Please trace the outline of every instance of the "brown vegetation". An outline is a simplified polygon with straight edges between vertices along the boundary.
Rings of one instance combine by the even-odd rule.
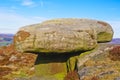
[[[77,71],[72,71],[68,72],[68,73],[64,79],[65,80],[79,80],[79,77]]]
[[[111,60],[118,61],[116,60],[120,61],[120,46],[114,46],[113,49],[112,48],[109,52],[109,56]]]
[[[3,78],[2,77],[13,74],[14,76],[14,72],[16,76],[16,72],[20,72],[18,73],[17,74],[18,76],[20,74],[21,76],[20,69],[21,71],[25,71],[27,72],[23,74],[32,75],[34,72],[34,70],[32,70],[36,57],[36,55],[35,54],[27,53],[21,53],[16,51],[13,45],[8,45],[10,46],[2,47],[0,49],[0,76],[2,79],[3,80],[5,79]]]
[[[93,80],[98,80],[100,79],[96,76],[94,76],[90,79]]]

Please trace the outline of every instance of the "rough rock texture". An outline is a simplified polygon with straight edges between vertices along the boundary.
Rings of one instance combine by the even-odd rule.
[[[118,77],[113,80],[120,80],[120,77]]]
[[[74,53],[69,54],[65,53],[66,54],[54,54],[56,53],[52,54],[49,54],[41,53],[41,55],[39,54],[36,61],[35,66],[35,75],[38,77],[45,78],[45,80],[54,80],[52,79],[59,80],[63,80],[65,76],[66,76],[69,71],[74,71],[76,66],[76,59],[75,59],[77,55],[72,54]]]
[[[22,27],[15,36],[14,38],[14,42],[16,46],[17,50],[21,51],[25,51],[42,52],[56,52],[58,53],[63,52],[67,52],[83,50],[89,50],[95,48],[97,40],[99,42],[104,42],[109,41],[111,40],[113,35],[113,31],[110,25],[107,23],[101,21],[86,19],[57,19],[55,20],[49,20],[39,24],[35,24],[33,25]],[[97,32],[97,36],[96,34]]]
[[[96,21],[97,23],[95,27],[97,32],[97,41],[100,42],[104,42],[111,41],[113,36],[113,32],[114,33],[112,28],[108,23],[100,21]]]
[[[83,24],[80,23],[81,20],[77,19],[60,19],[58,20],[53,20],[44,22],[40,24],[37,24],[28,26],[21,28],[15,36],[14,38],[14,42],[16,46],[17,50],[21,51],[25,51],[42,52],[58,52],[56,53],[67,52],[83,50],[89,50],[95,48],[97,43],[96,38],[96,32],[95,30],[91,25]]]
[[[109,50],[113,48],[111,47],[115,46],[110,44],[104,43],[100,43],[102,44],[99,44],[97,48],[91,51],[85,52],[79,55],[77,65],[78,71],[79,77],[80,75],[80,80],[92,80],[92,78],[97,77],[98,79],[99,80],[116,80],[120,78],[118,78],[120,75],[120,73],[119,69],[120,63],[119,61],[115,61],[111,60],[112,59],[108,56],[109,54]]]
[[[41,55],[39,54],[35,64],[35,75],[38,77],[40,77],[47,80],[54,80],[52,79],[59,80],[57,79],[62,80],[63,80],[63,79],[67,73],[67,68],[65,60],[66,62],[66,60],[64,56],[66,55],[59,55],[53,54],[55,55],[48,54],[44,54],[44,53]]]
[[[51,24],[55,22],[58,23],[62,22],[63,21],[68,24],[69,24],[71,23],[67,22],[68,20],[72,22],[72,20],[76,21],[74,20],[78,21],[81,26],[84,25],[88,26],[92,28],[94,28],[97,33],[97,41],[100,42],[104,42],[111,41],[113,36],[113,32],[114,33],[112,28],[111,25],[108,24],[108,23],[101,21],[89,19],[60,19],[56,20],[50,20],[43,23],[51,23]]]
[[[79,19],[79,24],[86,24],[86,26],[90,26],[90,27],[94,28],[97,33],[97,41],[100,42],[104,42],[111,41],[113,36],[113,32],[114,33],[112,28],[111,25],[108,24],[108,23],[101,21],[94,20],[88,19]]]
[[[43,78],[47,80],[53,80],[54,79],[54,80],[63,80],[66,74],[67,75],[66,63],[64,62],[64,63],[59,63],[58,61],[57,63],[46,63],[46,64],[40,64],[35,66],[35,74],[37,77]],[[47,78],[47,79],[46,78]]]

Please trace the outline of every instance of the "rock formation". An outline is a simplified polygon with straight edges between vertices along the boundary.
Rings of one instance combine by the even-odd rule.
[[[37,53],[38,55],[35,65],[36,72],[36,76],[39,76],[41,80],[42,80],[43,77],[46,80],[63,80],[63,79],[68,72],[71,71],[78,70],[85,61],[89,60],[89,56],[92,56],[97,54],[92,54],[84,58],[85,59],[81,58],[82,52],[86,52],[88,51],[96,48],[98,43],[96,42],[104,42],[111,41],[113,35],[113,31],[111,26],[108,23],[100,21],[87,19],[57,19],[55,20],[49,20],[39,24],[36,24],[28,26],[22,27],[17,33],[14,37],[14,44],[17,50],[21,52],[26,52]]]
[[[96,47],[97,41],[100,42],[104,42],[109,41],[111,40],[113,35],[113,31],[110,25],[104,22],[100,21],[85,19],[59,19],[57,20],[51,20],[43,22],[43,23],[31,25],[29,26],[22,27],[15,36],[14,41],[15,41],[16,49],[20,51],[24,51],[41,52],[55,52],[59,53],[64,52],[79,51],[84,50],[88,50],[92,49]]]

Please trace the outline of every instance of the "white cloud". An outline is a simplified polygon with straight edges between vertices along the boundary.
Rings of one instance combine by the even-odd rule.
[[[42,17],[37,17],[31,16],[33,17],[27,17],[12,13],[0,12],[0,33],[16,33],[16,30],[17,32],[19,28],[23,26],[32,24],[39,23],[47,19]]]
[[[34,7],[38,6],[43,7],[44,6],[44,2],[41,0],[37,2],[36,2],[33,0],[22,0],[22,1],[21,5],[24,6],[30,7]]]
[[[37,1],[33,0],[15,0],[13,1],[19,2],[21,6],[32,7],[39,7],[37,6],[43,7],[45,3],[45,2],[42,1],[44,0],[37,0],[39,1],[35,0]]]
[[[114,36],[112,37],[116,38],[120,38],[120,21],[108,21],[112,27],[114,31]]]
[[[22,3],[23,6],[31,6],[29,7],[36,5],[34,4],[36,3],[31,0],[23,0]]]

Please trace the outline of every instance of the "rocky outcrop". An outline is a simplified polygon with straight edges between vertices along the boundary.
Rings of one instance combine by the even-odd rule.
[[[104,42],[109,41],[112,39],[113,31],[111,27],[108,23],[100,21],[95,20],[83,19],[58,19],[56,20],[49,20],[39,24],[36,24],[28,26],[22,27],[17,33],[14,37],[14,44],[16,48],[16,50],[22,52],[27,52],[36,53],[39,55],[38,56],[35,63],[35,75],[38,77],[40,77],[47,80],[54,80],[52,79],[59,80],[63,80],[65,76],[68,72],[76,70],[80,70],[80,68],[86,61],[90,60],[93,56],[101,54],[103,52],[99,53],[93,51],[96,50],[98,42]],[[14,60],[15,58],[16,57],[11,57],[13,58],[9,60]]]
[[[96,32],[90,25],[82,24],[78,23],[80,22],[79,19],[64,19],[62,20],[53,20],[44,22],[40,24],[32,25],[21,28],[15,36],[14,41],[14,42],[16,46],[17,50],[24,51],[42,52],[49,52],[47,53],[54,52],[59,53],[76,51],[85,50],[89,50],[95,48],[97,43],[96,38]]]
[[[111,27],[108,23],[100,21],[87,19],[58,19],[54,20],[51,20],[43,22],[43,23],[31,25],[29,26],[22,27],[15,36],[14,38],[14,42],[16,46],[16,49],[20,51],[25,51],[42,52],[58,52],[56,53],[65,52],[77,51],[84,50],[88,50],[92,49],[96,47],[97,41],[100,42],[104,42],[109,41],[111,40],[113,35],[113,31]]]
[[[87,52],[80,54],[82,55],[79,55],[77,66],[78,68],[78,73],[80,77],[80,80],[93,80],[91,79],[95,77],[99,79],[96,80],[105,80],[103,79],[110,80],[115,80],[119,79],[115,77],[119,77],[120,71],[119,72],[118,68],[120,65],[119,61],[117,62],[118,61],[113,61],[109,56],[110,53],[108,52],[115,46],[110,44],[104,43],[100,43],[102,44],[99,44],[97,48],[91,51],[89,51],[86,53]],[[87,61],[86,59],[87,57]]]

